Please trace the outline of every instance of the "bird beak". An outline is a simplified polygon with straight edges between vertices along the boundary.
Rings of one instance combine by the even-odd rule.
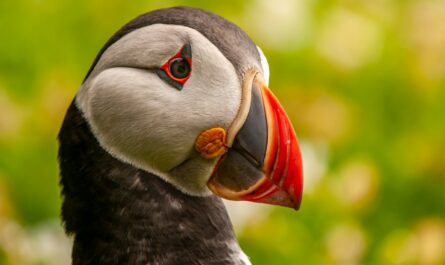
[[[227,140],[228,150],[219,160],[212,175],[207,184],[210,190],[218,196],[231,200],[243,200],[283,206],[299,209],[301,201],[303,180],[302,171],[302,159],[297,138],[291,123],[282,106],[267,86],[260,73],[252,73],[245,76],[243,87],[250,86],[250,106],[245,107],[247,116],[237,133],[232,133],[232,139]],[[228,139],[231,133],[229,129]]]

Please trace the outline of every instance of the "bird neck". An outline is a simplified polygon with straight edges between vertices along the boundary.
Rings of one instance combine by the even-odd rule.
[[[67,113],[59,135],[59,158],[63,199],[62,216],[67,233],[75,236],[72,256],[74,265],[87,264],[243,264],[245,257],[239,247],[234,235],[231,223],[221,200],[214,196],[196,197],[185,194],[156,176],[116,159],[101,148],[76,105],[72,103]]]

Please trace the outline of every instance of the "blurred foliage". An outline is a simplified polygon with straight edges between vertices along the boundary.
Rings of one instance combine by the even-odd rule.
[[[0,4],[0,131],[0,264],[60,264],[44,246],[54,246],[60,239],[39,234],[41,224],[57,221],[60,205],[56,156],[57,148],[56,136],[66,109],[99,49],[113,32],[138,14],[161,7],[184,5],[200,7],[221,15],[241,26],[261,47],[268,58],[271,69],[271,87],[288,111],[300,138],[305,164],[305,195],[299,212],[274,207],[265,218],[252,217],[239,233],[240,243],[255,264],[445,264],[445,19],[445,0],[374,0],[296,1],[290,0],[210,1],[88,0],[68,1],[46,0],[2,0]],[[35,256],[32,251],[43,252]]]

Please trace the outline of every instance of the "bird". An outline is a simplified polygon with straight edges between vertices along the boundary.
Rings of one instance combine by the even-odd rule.
[[[67,110],[58,135],[59,146],[58,155],[62,201],[61,217],[66,233],[73,237],[72,265],[149,264],[170,265],[183,264],[251,264],[246,254],[241,250],[222,199],[250,201],[299,209],[301,203],[303,183],[302,158],[296,134],[284,109],[268,87],[269,65],[263,52],[242,29],[219,15],[197,8],[181,6],[161,9],[142,14],[121,27],[105,44],[98,54]]]

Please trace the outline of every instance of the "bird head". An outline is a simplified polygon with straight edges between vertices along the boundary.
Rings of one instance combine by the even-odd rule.
[[[268,87],[269,67],[264,54],[244,32],[235,25],[216,15],[194,8],[179,7],[155,11],[141,16],[126,25],[111,38],[98,55],[76,96],[75,102],[102,148],[114,157],[135,167],[156,175],[185,193],[194,196],[208,196],[213,193],[226,199],[251,201],[299,208],[302,192],[302,162],[298,142],[291,123],[280,103]]]

